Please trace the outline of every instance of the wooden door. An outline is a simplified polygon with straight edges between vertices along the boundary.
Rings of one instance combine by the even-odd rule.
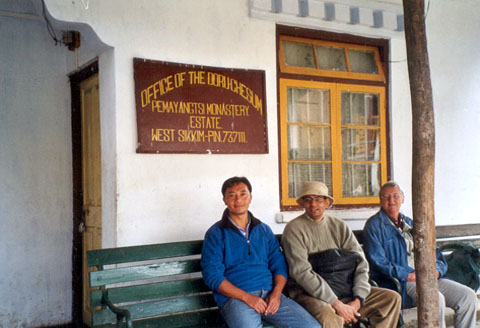
[[[100,121],[99,92],[98,75],[95,75],[80,83],[81,109],[82,159],[82,179],[83,201],[83,220],[81,229],[82,233],[83,283],[83,319],[86,324],[90,325],[91,321],[91,309],[89,305],[88,274],[89,270],[86,264],[86,251],[101,248],[102,226],[102,219],[101,212],[102,208],[101,185],[101,144]]]

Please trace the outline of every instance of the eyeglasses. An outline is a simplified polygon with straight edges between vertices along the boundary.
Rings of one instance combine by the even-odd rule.
[[[404,195],[400,194],[394,193],[396,194],[385,194],[380,196],[380,199],[383,200],[390,200],[388,199],[392,198],[396,200],[399,199]]]
[[[313,198],[311,197],[304,197],[302,198],[305,203],[322,202],[327,198],[323,196],[317,196]]]

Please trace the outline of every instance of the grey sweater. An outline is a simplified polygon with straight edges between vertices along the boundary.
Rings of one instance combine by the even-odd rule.
[[[282,244],[289,267],[290,276],[310,295],[330,304],[333,304],[337,297],[328,284],[320,275],[314,272],[311,265],[308,260],[308,255],[314,253],[330,249],[338,249],[346,251],[354,251],[360,253],[362,260],[358,265],[355,274],[353,292],[354,296],[358,296],[365,299],[370,292],[369,276],[368,274],[369,268],[362,249],[348,225],[343,221],[327,215],[319,222],[314,221],[305,213],[286,224],[282,238]]]

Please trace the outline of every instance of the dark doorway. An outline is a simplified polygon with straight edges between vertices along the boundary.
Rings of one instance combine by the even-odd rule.
[[[96,60],[84,68],[69,75],[71,90],[71,112],[72,134],[72,159],[73,189],[73,238],[72,261],[72,322],[74,327],[87,327],[83,322],[82,308],[83,296],[83,284],[82,269],[83,265],[82,250],[83,252],[81,226],[83,223],[83,208],[82,165],[82,141],[81,96],[80,84],[84,81],[98,73],[98,61]]]

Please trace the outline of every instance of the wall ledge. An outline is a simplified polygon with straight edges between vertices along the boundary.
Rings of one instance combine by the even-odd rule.
[[[404,38],[403,9],[402,4],[392,0],[390,2],[371,0],[269,0],[249,0],[249,13],[250,17],[263,20],[273,21],[277,23],[312,28],[322,29],[334,32],[346,32],[353,33],[364,36],[394,38]]]

